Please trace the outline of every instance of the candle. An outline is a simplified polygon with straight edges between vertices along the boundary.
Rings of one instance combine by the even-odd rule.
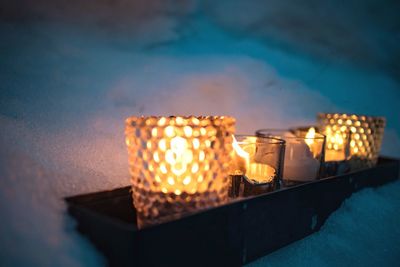
[[[232,146],[233,147],[230,174],[230,179],[231,183],[229,195],[233,198],[241,196],[246,197],[267,193],[279,188],[281,183],[283,168],[283,157],[285,146],[285,140],[269,137],[243,136],[237,136],[239,141],[237,141],[234,136]]]
[[[321,134],[317,133],[314,127],[307,130],[297,129],[292,131],[263,129],[256,131],[257,136],[269,136],[282,138],[286,141],[286,145],[284,162],[283,179],[285,185],[289,185],[295,182],[302,182],[314,180],[319,177],[319,173],[323,153],[323,149],[325,142],[325,137]]]
[[[266,164],[267,160],[266,156],[269,155],[262,148],[263,144],[261,143],[257,145],[257,137],[247,137],[239,144],[236,140],[234,136],[232,145],[235,153],[233,168],[231,173],[234,175],[245,175],[248,179],[257,184],[269,183],[273,180],[276,173],[276,170],[272,167],[270,165]]]
[[[134,205],[136,209],[139,228],[177,218],[186,213],[195,211],[199,209],[211,207],[224,203],[227,199],[229,186],[228,173],[229,162],[232,149],[232,135],[234,131],[235,120],[230,117],[131,117],[126,120],[126,143],[128,147]]]
[[[351,114],[329,113],[318,114],[318,124],[325,133],[327,137],[326,157],[326,161],[339,161],[348,160],[351,166],[351,170],[355,170],[374,166],[377,162],[384,132],[386,121],[384,117],[379,117]]]
[[[342,161],[346,159],[346,151],[347,143],[345,142],[347,134],[339,130],[334,131],[329,125],[325,129],[325,133],[327,140],[327,145],[325,153],[325,160],[326,162],[337,161]],[[343,131],[346,130],[342,128]]]
[[[319,170],[320,166],[320,162],[318,159],[314,158],[314,154],[318,154],[315,148],[316,145],[313,139],[315,135],[315,129],[311,127],[311,129],[306,136],[306,139],[298,138],[294,135],[288,132],[285,133],[283,137],[286,141],[286,149],[285,156],[284,171],[283,175],[285,180],[294,181],[301,181],[301,182],[314,180],[318,175]],[[314,147],[314,153],[312,152]]]

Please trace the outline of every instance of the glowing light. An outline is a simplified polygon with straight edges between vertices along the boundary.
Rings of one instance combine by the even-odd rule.
[[[239,156],[244,162],[243,166],[239,163],[236,168],[243,168],[243,174],[247,176],[250,179],[259,183],[271,182],[275,174],[275,169],[270,166],[266,164],[251,162],[251,157],[250,153],[244,150],[239,144],[234,136],[233,137],[232,146],[237,156]],[[251,142],[248,147],[250,151],[251,145],[255,145],[256,138],[252,137],[248,137],[248,138],[244,140],[244,143]],[[255,151],[255,147],[254,148]]]
[[[192,131],[193,133],[192,128],[193,127],[187,126],[184,127],[184,132],[187,137],[191,137],[192,135]]]
[[[166,174],[168,172],[165,164],[163,163],[160,164],[160,169],[163,174]]]
[[[380,144],[375,144],[374,139],[376,137],[382,139],[382,132],[376,133],[373,131],[376,129],[383,129],[385,124],[385,118],[363,116],[340,114],[323,114],[318,117],[321,125],[326,127],[327,144],[326,147],[327,147],[325,155],[332,154],[339,155],[336,151],[345,154],[344,159],[352,160],[353,156],[357,156],[356,159],[360,159],[364,162],[362,164],[366,166],[370,166],[376,163],[378,154],[380,149]],[[343,136],[338,136],[335,130],[339,128]],[[330,153],[332,149],[336,153]],[[332,120],[332,115],[335,119]]]
[[[158,133],[157,128],[153,128],[151,131],[151,135],[154,137],[157,137]]]
[[[186,139],[183,138],[178,136],[171,139],[170,143],[171,147],[171,149],[167,150],[165,154],[165,158],[167,162],[171,165],[171,169],[174,174],[178,175],[178,176],[183,174],[187,169],[187,165],[191,163],[193,159],[193,155],[191,150],[189,148],[188,150],[188,145]]]
[[[166,118],[165,117],[161,117],[163,118],[160,118],[157,124],[159,125],[157,126],[164,126],[166,122]]]
[[[155,153],[154,151],[153,157],[154,159],[157,163],[161,161],[160,160],[157,150]]]
[[[193,144],[193,148],[195,149],[199,149],[200,145],[199,139],[195,138],[194,138],[192,142]]]
[[[205,143],[206,147],[211,147],[211,141],[210,140],[206,140]]]
[[[152,145],[151,141],[147,141],[147,148],[150,149],[151,149]]]
[[[193,119],[192,117],[192,123],[195,125],[199,125],[200,123],[199,119],[198,119],[194,117]]]
[[[182,117],[178,117],[176,118],[176,122],[178,125],[182,125],[184,122],[183,118]]]
[[[188,185],[191,181],[191,176],[186,176],[183,181],[182,181],[184,185]]]
[[[204,166],[204,170],[207,171],[210,169],[210,166],[207,162]]]
[[[173,126],[169,126],[165,128],[165,133],[167,137],[173,137],[174,135],[174,128]]]
[[[197,173],[199,169],[199,167],[197,163],[193,163],[191,171],[193,172],[191,173]]]
[[[175,183],[175,182],[174,178],[170,176],[171,177],[168,177],[167,181],[170,185],[174,185]]]
[[[126,137],[125,141],[128,147],[129,156],[130,172],[133,178],[132,183],[134,204],[140,213],[137,218],[139,227],[148,223],[147,219],[160,218],[167,218],[166,214],[178,214],[216,205],[226,201],[228,193],[228,171],[227,166],[230,160],[231,146],[226,144],[230,142],[234,129],[235,118],[228,117],[224,118],[218,116],[208,117],[131,117],[126,120]],[[222,145],[218,146],[212,146],[212,142]],[[203,193],[208,193],[203,197]]]
[[[311,127],[307,133],[305,137],[305,141],[306,143],[310,148],[311,150],[311,145],[314,144],[314,140],[313,140],[315,137],[316,131],[314,127]]]
[[[166,141],[165,139],[161,139],[158,144],[159,147],[161,151],[166,151],[167,147],[166,149]]]
[[[242,149],[234,136],[233,137],[233,141],[232,146],[235,151],[237,154],[238,155],[243,158],[247,160],[248,162],[249,158],[249,153],[248,153]]]
[[[200,151],[199,154],[199,160],[202,161],[205,159],[205,153],[202,151]]]
[[[356,144],[354,140],[351,140],[350,142],[350,146],[353,147],[355,147]]]

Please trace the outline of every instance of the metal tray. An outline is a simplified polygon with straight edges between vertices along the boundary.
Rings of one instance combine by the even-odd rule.
[[[376,167],[339,176],[331,177],[279,190],[254,197],[237,200],[225,205],[186,216],[181,219],[139,230],[136,226],[136,219],[129,187],[66,198],[69,213],[76,218],[78,231],[87,236],[106,257],[110,266],[241,266],[318,231],[330,215],[353,193],[365,187],[376,187],[395,180],[399,178],[400,160],[381,157]]]

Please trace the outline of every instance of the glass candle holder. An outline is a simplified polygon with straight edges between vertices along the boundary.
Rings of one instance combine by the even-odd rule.
[[[233,158],[230,169],[231,186],[230,195],[233,198],[241,196],[245,197],[252,196],[264,193],[269,192],[280,187],[282,177],[283,165],[283,160],[285,148],[285,141],[277,138],[251,136],[247,135],[236,135],[233,144]]]
[[[139,228],[175,219],[185,214],[202,209],[217,206],[227,201],[229,182],[228,175],[229,163],[232,152],[232,138],[235,128],[235,119],[231,117],[216,116],[210,117],[192,117],[131,117],[126,119],[126,142],[128,149],[133,201],[136,209]]]
[[[320,178],[320,174],[324,157],[325,145],[325,136],[316,132],[315,128],[306,129],[298,128],[293,130],[271,129],[261,129],[256,131],[257,136],[282,138],[286,141],[285,158],[283,176],[283,182],[285,186],[289,186],[315,180]]]
[[[355,170],[374,166],[377,162],[382,142],[386,122],[385,118],[360,115],[354,115],[334,113],[322,113],[317,116],[319,126],[326,135],[327,137],[326,156],[326,161],[348,160],[350,165],[351,170]]]

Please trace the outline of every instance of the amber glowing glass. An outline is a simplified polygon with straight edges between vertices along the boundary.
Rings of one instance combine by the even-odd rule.
[[[356,115],[332,113],[322,113],[317,116],[319,126],[326,136],[326,161],[331,161],[348,160],[351,166],[351,170],[355,170],[374,166],[377,162],[381,146],[386,122],[385,118],[360,115]]]
[[[144,227],[178,218],[185,214],[202,209],[217,206],[227,201],[229,183],[228,178],[228,171],[232,148],[232,138],[235,128],[235,119],[231,117],[218,116],[198,117],[156,117],[131,117],[126,120],[126,143],[128,148],[133,200],[137,213],[139,227]]]

